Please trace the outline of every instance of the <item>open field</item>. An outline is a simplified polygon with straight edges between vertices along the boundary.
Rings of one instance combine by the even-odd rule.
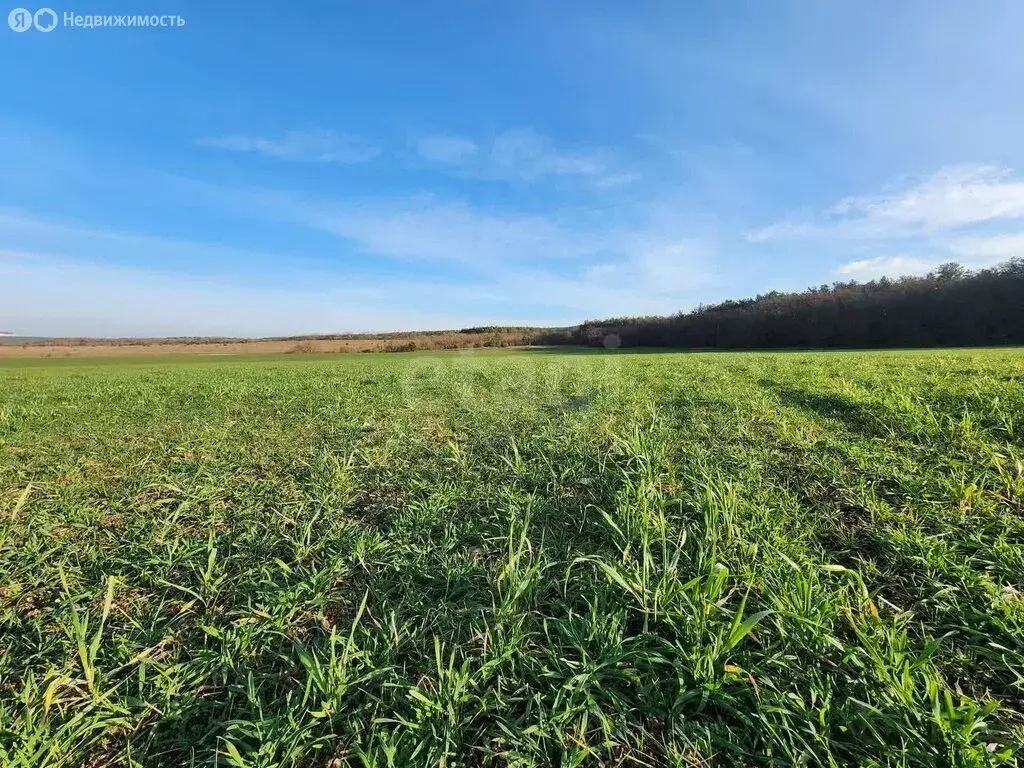
[[[138,360],[23,360],[0,362],[0,763],[6,766],[310,766],[851,765],[975,766],[1015,764],[1024,726],[1024,351],[1000,350],[850,353],[593,353],[548,351]]]
[[[399,333],[250,339],[205,337],[165,338],[38,338],[0,337],[0,360],[15,358],[75,358],[159,356],[178,355],[223,356],[231,355],[322,354],[363,352],[401,352],[432,350],[527,346],[540,343],[564,333],[565,329],[482,328],[444,331],[403,332]]]
[[[38,341],[28,344],[0,344],[0,359],[41,358],[78,358],[186,355],[220,356],[258,354],[284,354],[296,352],[309,352],[324,353],[377,351],[380,345],[372,342],[361,342],[353,340],[306,342],[276,340],[272,341],[218,341],[187,343],[165,343],[159,342],[131,344],[104,343],[100,340],[72,344],[56,342]]]

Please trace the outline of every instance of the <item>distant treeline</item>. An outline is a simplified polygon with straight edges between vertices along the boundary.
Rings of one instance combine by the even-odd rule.
[[[972,272],[952,262],[923,277],[884,278],[866,283],[841,282],[792,293],[772,292],[749,299],[731,300],[671,316],[628,317],[586,322],[578,326],[556,328],[485,326],[446,330],[359,334],[351,333],[246,339],[201,337],[96,339],[76,338],[18,340],[18,346],[28,351],[37,348],[56,355],[58,348],[92,350],[102,347],[144,348],[142,352],[159,347],[173,353],[206,352],[215,344],[232,353],[249,351],[305,353],[382,352],[552,345],[750,349],[977,346],[1024,343],[1024,257],[990,268]]]
[[[27,348],[36,347],[93,347],[97,346],[150,347],[154,346],[173,347],[278,343],[297,342],[296,348],[289,351],[404,351],[461,348],[517,346],[535,344],[537,338],[557,337],[561,343],[572,343],[571,335],[577,327],[553,328],[507,326],[482,326],[452,330],[400,331],[396,332],[321,334],[253,338],[196,336],[151,338],[143,337],[104,338],[88,337],[13,337],[11,342]],[[335,348],[323,342],[354,342],[350,350],[345,344]]]
[[[715,348],[851,348],[969,346],[1024,344],[1024,259],[1018,257],[997,267],[971,272],[952,262],[923,277],[884,278],[865,283],[839,282],[797,293],[772,292],[750,299],[726,302],[667,317],[632,317],[586,322],[573,331],[571,343],[597,346]]]

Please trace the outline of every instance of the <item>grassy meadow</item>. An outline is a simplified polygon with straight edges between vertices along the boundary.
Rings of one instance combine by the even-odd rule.
[[[0,362],[0,763],[4,766],[310,766],[1014,766],[1024,723],[1024,351],[1002,349],[912,352],[756,353],[596,353],[548,351],[110,360],[27,360]]]

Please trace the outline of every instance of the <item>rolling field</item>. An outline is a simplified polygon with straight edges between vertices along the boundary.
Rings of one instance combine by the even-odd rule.
[[[364,766],[978,766],[1015,764],[1024,729],[1024,351],[1002,350],[849,353],[595,353],[542,351],[249,358],[11,361],[0,364],[0,762],[5,766]]]

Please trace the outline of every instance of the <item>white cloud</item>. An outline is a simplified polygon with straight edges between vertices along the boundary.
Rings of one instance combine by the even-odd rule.
[[[934,236],[989,222],[1007,222],[1024,218],[1024,181],[1007,170],[983,165],[948,166],[926,178],[901,185],[881,194],[846,197],[814,218],[782,221],[751,233],[748,238],[754,242],[805,237],[824,237],[854,239],[887,239]]]
[[[883,277],[895,277],[925,274],[940,266],[941,262],[904,255],[896,255],[852,261],[841,266],[837,269],[838,273],[857,280],[871,280]]]
[[[983,260],[990,261],[994,259],[1001,261],[1016,257],[1024,258],[1024,233],[1014,233],[995,235],[957,238],[950,243],[950,250],[970,261]]]
[[[929,234],[999,219],[1014,219],[1024,217],[1024,181],[1013,178],[1009,171],[989,166],[955,166],[945,168],[910,188],[886,194],[845,198],[827,213],[861,228],[866,236],[886,236],[892,233]]]
[[[329,130],[313,131],[289,131],[279,138],[272,138],[244,135],[227,135],[203,138],[197,142],[200,146],[238,152],[252,152],[276,159],[302,161],[349,163],[365,162],[377,156],[380,151],[363,143],[355,137]]]

